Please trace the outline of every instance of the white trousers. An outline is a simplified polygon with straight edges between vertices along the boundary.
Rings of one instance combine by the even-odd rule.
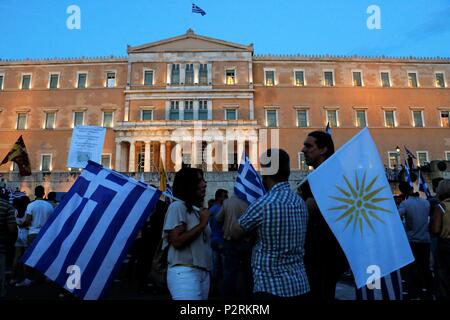
[[[167,273],[167,284],[173,300],[206,300],[208,299],[210,284],[210,272],[199,269],[185,266],[173,266],[168,268]]]

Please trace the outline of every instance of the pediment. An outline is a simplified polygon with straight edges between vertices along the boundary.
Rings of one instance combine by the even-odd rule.
[[[186,34],[176,37],[133,47],[128,47],[128,54],[137,53],[171,52],[228,52],[232,51],[237,52],[253,52],[253,45],[251,44],[247,46],[198,35],[194,33],[190,28]]]

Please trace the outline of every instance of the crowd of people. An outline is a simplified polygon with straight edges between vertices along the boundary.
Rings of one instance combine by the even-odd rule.
[[[220,188],[215,193],[215,199],[208,201],[208,208],[203,207],[207,185],[201,169],[184,167],[174,175],[173,194],[178,200],[169,204],[160,200],[129,252],[131,272],[137,279],[137,291],[145,291],[149,282],[166,289],[173,300],[206,300],[214,297],[228,299],[287,300],[291,301],[312,300],[329,301],[335,299],[337,283],[349,269],[348,261],[336,238],[321,213],[307,181],[294,190],[290,186],[290,156],[283,149],[268,149],[261,157],[279,163],[276,173],[269,170],[270,163],[261,163],[261,175],[266,194],[249,204],[236,194]],[[402,194],[395,199],[415,260],[407,266],[381,279],[382,286],[379,293],[382,299],[450,299],[450,180],[432,181],[436,197],[424,199],[406,182],[401,182],[399,188]],[[50,194],[44,201],[44,187],[38,186],[35,190],[35,200],[30,202],[28,196],[16,197],[11,205],[7,199],[0,199],[0,291],[4,296],[7,239],[17,239],[10,285],[25,286],[42,280],[42,275],[20,264],[20,257],[37,235],[57,204]],[[334,144],[330,135],[320,130],[309,134],[303,144],[302,150],[307,165],[316,169],[334,153]],[[156,256],[163,257],[167,267],[162,279],[153,275]],[[377,299],[377,291],[364,287],[356,291],[356,299]]]

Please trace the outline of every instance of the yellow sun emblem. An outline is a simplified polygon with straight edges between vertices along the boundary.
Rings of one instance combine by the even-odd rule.
[[[363,178],[360,180],[356,171],[355,176],[355,185],[351,184],[347,177],[343,176],[347,187],[346,189],[340,187],[336,185],[336,187],[344,197],[329,196],[331,198],[338,201],[344,205],[335,207],[328,209],[331,211],[337,211],[344,212],[334,221],[337,222],[347,218],[344,230],[353,222],[353,231],[354,233],[358,224],[362,236],[363,232],[363,224],[364,222],[369,226],[371,230],[375,232],[372,219],[384,224],[384,220],[379,217],[379,213],[392,213],[391,211],[377,205],[381,202],[390,200],[390,198],[375,198],[385,187],[381,187],[374,189],[378,176],[378,174],[366,187],[366,172],[364,172]]]

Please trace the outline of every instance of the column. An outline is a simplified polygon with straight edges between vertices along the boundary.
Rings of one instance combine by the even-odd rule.
[[[171,81],[171,70],[172,64],[167,64],[167,78],[166,76],[167,85],[170,85]]]
[[[254,141],[253,138],[250,142],[249,149],[249,154],[250,161],[256,170],[259,166],[258,151],[258,143],[255,136]]]
[[[160,143],[160,157],[161,161],[160,160],[158,166],[159,166],[161,162],[162,162],[162,163],[165,169],[167,167],[166,162],[166,141],[161,140]]]
[[[180,85],[184,85],[185,83],[185,69],[186,65],[184,63],[180,63]]]
[[[194,132],[191,147],[191,166],[192,168],[197,167],[198,162],[197,157],[198,155],[197,148],[199,141],[196,140],[195,134]]]
[[[224,136],[224,140],[222,144],[222,171],[228,171],[228,142]]]
[[[208,141],[206,150],[206,154],[207,170],[208,172],[212,172],[213,170],[213,146],[214,142],[212,141]]]
[[[199,104],[199,100],[194,100],[193,103],[193,118],[194,120],[198,120],[198,116]]]
[[[129,109],[130,101],[128,100],[125,101],[124,118],[123,116],[124,121],[129,121]]]
[[[181,144],[178,142],[177,142],[174,149],[171,151],[175,153],[174,155],[175,161],[175,171],[179,171],[181,169],[182,161],[182,156],[181,152],[182,152]]]
[[[212,100],[208,100],[207,103],[207,118],[208,120],[212,120]]]
[[[255,100],[251,99],[249,101],[249,120],[254,120],[254,101]]]
[[[165,103],[165,118],[166,120],[170,120],[170,102],[168,99]]]
[[[114,169],[119,172],[122,171],[121,162],[121,153],[122,151],[121,146],[121,142],[116,142],[116,150],[115,165]]]
[[[128,172],[134,172],[136,171],[135,166],[135,141],[131,140],[130,143],[129,159]]]
[[[145,148],[144,165],[144,172],[150,172],[150,167],[151,161],[150,156],[150,147],[151,142],[149,141],[145,141]]]
[[[245,141],[241,139],[238,139],[237,150],[237,158],[238,166],[240,165],[242,157],[242,155],[245,149]]]
[[[212,83],[212,65],[213,64],[209,63],[207,65],[207,83],[208,81],[207,85],[211,85]]]
[[[197,85],[198,85],[199,81],[199,65],[200,64],[196,63],[194,65],[194,84]]]

